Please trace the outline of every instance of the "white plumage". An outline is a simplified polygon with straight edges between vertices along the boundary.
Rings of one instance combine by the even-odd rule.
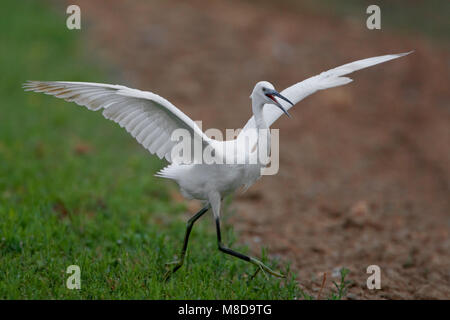
[[[203,140],[204,144],[208,145],[210,140],[190,118],[165,99],[153,93],[129,88],[125,86],[84,82],[48,81],[29,81],[22,86],[28,91],[40,92],[58,97],[70,102],[74,102],[91,110],[96,111],[102,109],[104,117],[114,121],[124,128],[145,148],[151,153],[170,162],[171,148],[177,143],[169,138],[175,129],[183,128]]]
[[[391,54],[359,60],[326,71],[297,83],[283,90],[281,94],[289,99],[294,105],[310,95],[318,91],[347,84],[354,80],[344,76],[359,70],[398,58],[412,53],[413,51],[397,54]],[[264,117],[269,127],[284,113],[280,110],[266,105],[264,108]],[[255,126],[254,117],[251,117],[242,130],[244,131],[249,128],[254,128]],[[282,101],[283,105],[288,111],[292,106]]]
[[[192,223],[211,207],[216,219],[219,247],[222,251],[253,263],[263,270],[275,275],[281,276],[254,258],[248,257],[224,247],[221,242],[219,222],[221,198],[241,187],[249,188],[261,175],[261,169],[265,166],[258,162],[254,164],[226,164],[236,162],[227,160],[241,156],[247,159],[254,159],[262,141],[270,141],[270,134],[261,134],[259,129],[268,129],[282,114],[287,112],[292,106],[316,91],[347,84],[353,80],[344,76],[358,70],[407,55],[410,52],[369,58],[346,64],[322,73],[295,84],[279,93],[275,91],[273,85],[264,81],[257,83],[251,95],[253,114],[235,141],[219,141],[208,138],[192,120],[167,100],[153,93],[129,88],[125,86],[83,82],[49,81],[28,81],[23,86],[26,91],[42,92],[84,106],[93,111],[102,110],[104,117],[114,121],[124,128],[149,152],[167,160],[170,164],[155,175],[174,180],[179,184],[182,193],[185,197],[207,201],[207,206],[192,219]],[[170,139],[173,131],[180,128],[187,130],[192,137],[201,143],[202,151],[209,146],[225,164],[210,164],[196,163],[203,160],[196,153],[189,164],[173,163],[171,153],[177,142]],[[191,226],[188,225],[187,235],[181,256],[184,257]],[[167,276],[182,266],[183,258]]]

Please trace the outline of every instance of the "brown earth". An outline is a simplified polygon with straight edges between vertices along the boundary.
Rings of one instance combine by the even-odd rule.
[[[370,31],[365,27],[365,15],[349,20],[264,3],[231,1],[74,1],[82,7],[83,29],[92,49],[123,71],[120,82],[129,86],[149,90],[168,98],[194,119],[203,120],[203,128],[241,128],[251,115],[249,94],[258,80],[269,80],[280,90],[294,83],[333,67],[355,60],[377,55],[415,50],[412,55],[353,74],[354,83],[317,93],[298,104],[292,111],[293,119],[280,118],[274,127],[280,128],[280,170],[277,175],[264,177],[247,192],[235,198],[231,223],[258,256],[262,245],[268,247],[269,254],[290,260],[301,284],[310,294],[317,295],[324,273],[328,273],[323,298],[331,288],[338,267],[350,268],[349,278],[353,283],[347,297],[361,299],[450,298],[450,199],[449,195],[450,165],[449,52],[447,48],[414,33],[399,35],[394,30]],[[368,290],[366,268],[373,264],[381,266],[381,290]]]

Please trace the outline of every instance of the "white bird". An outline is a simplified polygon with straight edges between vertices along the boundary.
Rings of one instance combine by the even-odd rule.
[[[220,211],[222,198],[242,187],[249,188],[261,175],[261,169],[265,166],[259,162],[247,162],[243,164],[210,164],[194,162],[196,155],[191,159],[191,163],[178,163],[172,160],[172,151],[177,142],[171,140],[172,131],[180,128],[187,130],[194,139],[201,142],[201,151],[209,148],[215,152],[217,157],[225,161],[231,157],[242,155],[248,160],[254,158],[262,144],[270,142],[270,133],[267,129],[284,113],[288,115],[288,110],[295,104],[317,91],[351,83],[351,79],[344,76],[358,70],[401,57],[409,53],[392,54],[364,59],[343,65],[297,83],[278,93],[268,81],[257,82],[251,95],[253,115],[235,140],[219,141],[207,137],[191,119],[167,100],[153,93],[129,88],[121,85],[80,82],[52,81],[28,81],[23,86],[26,91],[42,92],[68,101],[72,101],[93,111],[102,110],[105,118],[115,121],[124,128],[143,146],[152,154],[156,154],[160,159],[165,158],[170,164],[155,175],[176,181],[185,197],[205,201],[206,205],[188,221],[184,242],[179,259],[171,264],[175,265],[165,275],[166,280],[182,266],[190,233],[194,223],[211,208],[215,219],[218,245],[220,251],[252,263],[259,267],[257,271],[262,270],[276,276],[283,277],[280,273],[274,271],[258,260],[225,247],[222,242],[220,230]]]

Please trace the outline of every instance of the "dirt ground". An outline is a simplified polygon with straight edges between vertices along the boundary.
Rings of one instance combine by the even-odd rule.
[[[236,212],[229,221],[257,256],[262,245],[268,247],[269,255],[292,261],[293,272],[297,272],[300,285],[313,295],[318,293],[325,272],[327,276],[323,296],[332,288],[339,266],[350,269],[351,286],[347,299],[450,299],[450,199],[449,195],[450,167],[449,50],[414,33],[398,35],[394,30],[369,31],[365,26],[366,14],[362,12],[360,19],[344,20],[304,10],[291,10],[287,7],[241,1],[152,1],[75,1],[82,9],[82,30],[91,48],[124,73],[117,76],[123,84],[155,92],[167,98],[195,120],[203,120],[203,128],[241,128],[251,116],[249,94],[258,80],[269,80],[280,90],[294,83],[338,65],[370,56],[416,50],[413,55],[352,74],[353,84],[317,93],[298,104],[292,111],[293,118],[281,117],[274,127],[280,128],[280,170],[277,175],[264,177],[245,193],[236,197],[231,208]],[[374,264],[381,267],[381,290],[369,290],[366,286],[366,267]]]

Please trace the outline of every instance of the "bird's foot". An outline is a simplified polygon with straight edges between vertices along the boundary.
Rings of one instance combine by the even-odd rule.
[[[166,268],[172,266],[169,270],[168,269],[164,275],[163,279],[165,282],[169,280],[172,274],[176,272],[183,264],[183,260],[176,260],[174,261],[165,263]]]
[[[256,271],[250,279],[253,279],[261,269],[267,280],[268,278],[266,272],[274,276],[282,278],[285,278],[286,276],[273,270],[260,261],[254,258],[250,257],[250,262],[254,264],[258,267]]]
[[[182,264],[182,261],[178,259],[173,261],[165,263],[165,266],[168,267],[168,266]]]
[[[250,278],[249,281],[250,279],[250,281],[254,279],[261,269],[259,266],[256,268],[256,270]],[[264,272],[264,274],[266,277],[267,280],[267,276]]]

